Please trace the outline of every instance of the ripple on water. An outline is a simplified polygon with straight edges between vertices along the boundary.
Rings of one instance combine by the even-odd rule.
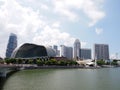
[[[32,70],[25,70],[18,72],[14,74],[10,77],[8,78],[3,87],[3,90],[120,90],[120,68],[106,68],[102,69],[50,69]]]

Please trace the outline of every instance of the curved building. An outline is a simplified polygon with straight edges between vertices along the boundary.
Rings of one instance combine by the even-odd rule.
[[[35,58],[46,57],[46,56],[50,57],[54,57],[56,55],[55,51],[51,48],[42,46],[40,45],[38,45],[26,43],[24,44],[20,47],[14,50],[14,52],[12,54],[11,58]]]
[[[80,58],[80,51],[81,45],[79,39],[76,39],[74,43],[74,59],[76,59]]]

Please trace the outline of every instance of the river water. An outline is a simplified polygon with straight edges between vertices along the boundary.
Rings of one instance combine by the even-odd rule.
[[[8,78],[7,79],[4,83],[2,87],[2,90],[120,90],[120,68],[104,68],[100,69],[48,69],[30,70],[26,70],[20,71],[16,73],[15,73]]]

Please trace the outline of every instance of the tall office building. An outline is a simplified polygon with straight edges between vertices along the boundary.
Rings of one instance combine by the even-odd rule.
[[[53,48],[55,51],[56,53],[58,49],[58,46],[56,45],[54,45]]]
[[[56,53],[56,57],[59,57],[60,55],[60,50],[58,50],[58,46],[56,45],[54,45],[53,48],[54,49]]]
[[[74,43],[74,59],[76,59],[80,58],[80,51],[81,45],[79,39],[76,39]]]
[[[91,49],[87,49],[85,48],[83,49],[84,48],[80,49],[80,53],[81,51],[80,55],[81,57],[80,58],[84,60],[85,59],[91,59]]]
[[[109,59],[109,46],[106,44],[95,44],[94,47],[94,57],[98,60],[102,60],[100,59],[107,60]]]
[[[17,46],[17,38],[16,34],[11,33],[9,37],[9,39],[6,51],[6,57],[9,58],[10,58],[13,51]]]
[[[60,52],[60,56],[62,57],[66,57],[66,46],[62,45],[59,47],[61,47]]]
[[[71,47],[67,47],[67,52],[66,57],[71,60],[73,59],[73,48]]]
[[[61,55],[59,56],[65,57],[69,59],[73,59],[73,48],[72,47],[68,47],[64,45],[61,45]]]

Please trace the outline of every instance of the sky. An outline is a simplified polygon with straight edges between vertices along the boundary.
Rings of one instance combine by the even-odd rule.
[[[79,39],[81,43],[81,47],[84,48],[91,48],[93,53],[93,47],[95,43],[102,44],[109,44],[110,58],[116,58],[116,54],[118,54],[118,58],[120,58],[120,44],[119,40],[120,36],[119,37],[120,31],[120,9],[119,11],[120,5],[120,0],[0,0],[0,56],[5,58],[5,54],[8,41],[10,33],[14,33],[17,35],[18,41],[18,46],[19,46],[25,43],[32,43],[40,45],[48,45],[46,46],[53,45],[60,45],[73,46],[75,39]]]

